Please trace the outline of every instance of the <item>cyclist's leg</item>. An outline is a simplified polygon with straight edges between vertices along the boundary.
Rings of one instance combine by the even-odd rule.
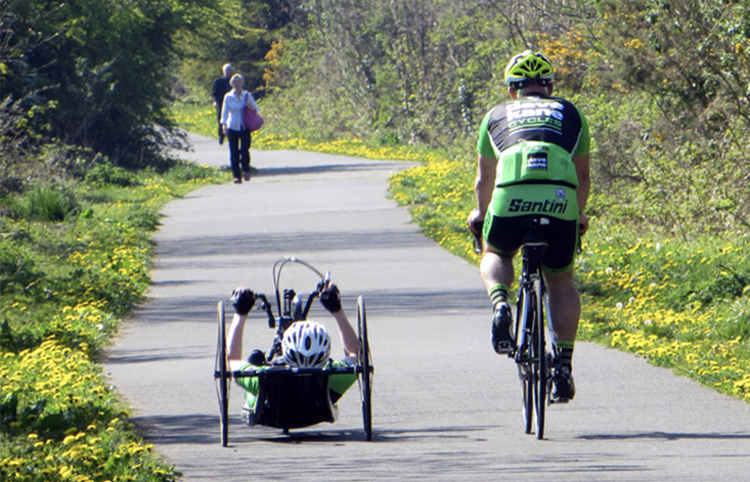
[[[500,283],[509,289],[514,279],[513,259],[520,246],[523,233],[518,230],[518,217],[505,217],[489,211],[484,223],[484,236],[486,247],[486,251],[480,263],[480,273],[486,288],[490,290]]]
[[[510,288],[514,278],[513,255],[501,254],[488,249],[481,259],[480,266],[480,273],[483,281],[488,291],[498,284],[502,284]]]
[[[514,278],[513,258],[520,243],[518,235],[515,231],[515,218],[508,219],[491,214],[485,220],[485,227],[484,232],[486,244],[485,254],[480,263],[480,273],[493,306],[492,329],[492,347],[499,354],[507,354],[512,352],[514,344],[514,338],[511,308],[507,301],[507,295]]]
[[[546,235],[551,242],[543,259],[542,264],[548,289],[550,317],[555,340],[567,342],[573,342],[576,336],[581,309],[579,295],[574,283],[574,262],[577,243],[577,222],[554,218],[550,218],[550,223],[546,230]]]
[[[554,385],[551,395],[552,400],[558,402],[566,402],[573,399],[575,395],[575,386],[572,374],[572,362],[574,347],[581,311],[580,298],[577,290],[573,282],[573,268],[561,273],[546,273],[547,287],[549,298],[549,309],[553,335],[553,349],[554,355],[552,380]]]
[[[579,294],[573,280],[573,268],[561,273],[545,273],[549,297],[549,304],[550,316],[553,327],[554,337],[556,341],[562,341],[575,342],[581,311],[581,307]]]
[[[543,262],[549,300],[549,316],[553,338],[553,349],[555,357],[553,371],[553,384],[552,399],[560,402],[571,400],[575,395],[575,387],[572,375],[572,361],[575,341],[577,333],[581,310],[580,297],[574,282],[574,259],[577,242],[577,223],[572,221],[553,219],[550,228],[549,238],[556,241],[550,245]]]
[[[493,313],[491,325],[491,341],[494,351],[499,354],[507,354],[512,352],[514,343],[512,311],[507,301],[507,292],[513,279],[513,255],[503,255],[487,249],[480,263],[480,273],[493,306]]]

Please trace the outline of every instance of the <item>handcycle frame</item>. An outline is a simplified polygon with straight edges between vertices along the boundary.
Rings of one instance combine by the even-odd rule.
[[[372,417],[371,400],[374,369],[369,344],[365,302],[363,296],[358,296],[356,306],[358,349],[357,364],[343,367],[301,368],[278,365],[266,365],[246,370],[230,370],[227,358],[226,335],[226,317],[224,300],[217,303],[218,332],[216,363],[214,373],[219,403],[221,440],[222,446],[228,446],[229,430],[229,391],[231,379],[247,377],[258,377],[260,386],[256,406],[249,420],[251,424],[281,428],[285,434],[292,428],[301,428],[323,422],[335,422],[336,409],[330,399],[328,388],[328,377],[337,374],[356,374],[359,388],[365,441],[370,441],[372,437]],[[266,313],[269,327],[277,331],[266,363],[281,355],[281,341],[285,330],[295,321],[305,320],[314,301],[330,278],[330,273],[323,274],[309,264],[294,257],[287,257],[277,261],[273,267],[273,279],[278,317],[274,316],[273,309],[264,293],[255,293],[258,309]],[[284,267],[291,262],[305,267],[321,278],[315,290],[305,297],[295,293],[293,289],[281,289],[281,275]],[[291,396],[278,390],[283,378],[283,384],[293,386],[297,396]]]

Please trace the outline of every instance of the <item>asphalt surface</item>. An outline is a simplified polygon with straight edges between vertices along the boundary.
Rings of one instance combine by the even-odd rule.
[[[307,481],[440,480],[703,481],[747,480],[750,469],[750,407],[627,354],[586,343],[577,343],[574,365],[578,395],[572,403],[548,408],[545,441],[523,433],[520,387],[513,362],[494,354],[490,346],[490,309],[476,267],[443,251],[437,244],[421,235],[406,211],[387,198],[387,177],[409,164],[291,151],[253,152],[253,164],[259,171],[250,183],[205,187],[167,205],[157,238],[156,256],[149,302],[127,320],[105,363],[106,374],[133,408],[132,419],[160,454],[190,481],[303,480]],[[233,288],[241,284],[272,295],[272,264],[291,254],[330,274],[342,291],[345,308],[353,319],[356,295],[364,295],[375,369],[373,401],[373,441],[364,442],[357,386],[341,399],[339,421],[281,434],[279,430],[244,426],[240,419],[241,389],[231,391],[230,447],[220,447],[218,406],[213,375],[217,339],[216,302],[227,299]],[[229,153],[214,140],[192,135],[194,151],[184,157],[206,164],[226,166]],[[245,332],[245,350],[270,347],[272,335],[261,312],[252,313]],[[289,270],[292,281],[303,283],[297,290],[313,289],[304,277]],[[333,323],[323,310],[317,307],[313,319]]]

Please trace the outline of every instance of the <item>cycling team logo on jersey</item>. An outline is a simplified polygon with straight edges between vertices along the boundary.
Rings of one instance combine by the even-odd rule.
[[[563,110],[564,108],[563,104],[557,101],[530,101],[514,102],[506,104],[506,111],[508,127],[511,131],[518,129],[525,129],[537,127],[551,128],[557,131],[562,131]]]
[[[515,198],[510,200],[508,211],[511,212],[534,213],[551,214],[559,214],[561,215],[566,213],[568,205],[567,199],[559,200],[530,201],[519,198]]]
[[[526,169],[532,171],[547,171],[548,167],[548,159],[547,152],[548,148],[544,145],[542,148],[536,151],[529,153],[527,157],[527,162]]]

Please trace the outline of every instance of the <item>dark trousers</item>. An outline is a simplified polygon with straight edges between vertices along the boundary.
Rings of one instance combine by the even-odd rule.
[[[243,172],[250,172],[250,156],[249,151],[251,143],[251,138],[250,131],[246,129],[238,131],[227,129],[227,139],[229,144],[230,156],[230,163],[233,174],[235,178],[240,178]]]
[[[221,123],[221,119],[222,107],[220,104],[217,108],[216,106],[217,115],[218,131],[218,135],[220,143],[223,143],[224,138],[223,127]]]

